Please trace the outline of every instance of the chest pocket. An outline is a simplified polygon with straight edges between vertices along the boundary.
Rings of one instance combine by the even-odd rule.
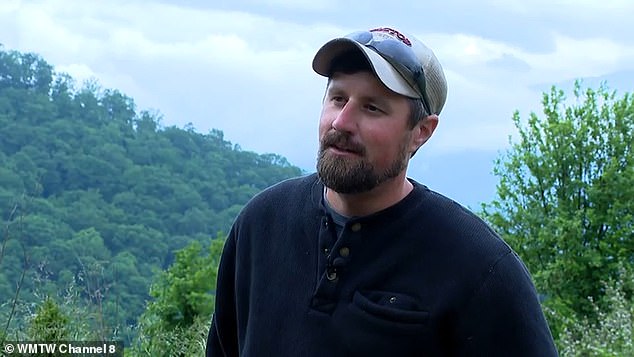
[[[339,305],[333,315],[334,323],[342,342],[348,350],[351,356],[363,355],[382,356],[400,356],[419,355],[420,345],[428,333],[429,312],[424,310],[415,298],[405,294],[382,291],[355,291],[352,301]]]

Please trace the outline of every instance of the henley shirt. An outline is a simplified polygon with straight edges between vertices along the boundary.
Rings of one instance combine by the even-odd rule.
[[[215,309],[207,344],[207,356],[299,356],[556,356],[557,352],[528,271],[513,250],[484,222],[464,207],[412,180],[413,190],[397,204],[369,216],[349,218],[339,236],[323,199],[324,186],[315,174],[284,181],[261,192],[246,205],[235,220],[226,242],[218,272]]]

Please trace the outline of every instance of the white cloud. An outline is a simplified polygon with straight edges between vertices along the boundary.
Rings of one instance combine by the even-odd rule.
[[[526,14],[533,14],[537,13],[555,15],[563,17],[573,16],[580,21],[587,16],[596,19],[600,19],[604,16],[619,17],[623,16],[634,11],[634,3],[629,0],[606,0],[602,1],[592,0],[559,0],[555,1],[549,0],[533,0],[529,1],[523,0],[490,0],[489,3],[493,5],[510,11],[515,13]]]
[[[79,2],[67,0],[29,2],[11,1],[0,4],[0,29],[8,24],[16,35],[5,40],[6,47],[39,53],[59,70],[82,80],[95,77],[106,87],[114,87],[133,97],[140,109],[153,108],[165,113],[165,123],[183,125],[190,121],[202,132],[214,127],[223,130],[229,139],[248,149],[282,153],[294,162],[304,162],[311,168],[316,148],[315,133],[323,82],[309,68],[315,50],[328,39],[352,31],[347,21],[303,19],[282,20],[246,12],[185,7],[148,1]],[[539,106],[540,93],[530,88],[545,83],[555,83],[581,77],[599,76],[634,66],[634,51],[632,47],[605,37],[581,38],[551,29],[553,45],[549,52],[533,52],[518,42],[504,42],[466,33],[437,32],[420,35],[436,53],[446,70],[450,92],[437,136],[430,143],[431,152],[447,152],[461,150],[491,150],[506,145],[508,135],[512,130],[509,117],[516,108],[525,113]],[[520,1],[497,4],[513,13],[543,11],[557,13],[574,6],[571,2],[547,7],[545,0],[540,9]],[[333,0],[292,2],[288,0],[277,0],[271,7],[302,10],[317,9],[326,10],[334,6]],[[582,11],[589,12],[593,5],[583,1]]]
[[[147,60],[158,59],[203,63],[252,76],[263,76],[269,79],[282,75],[282,70],[303,63],[312,56],[314,40],[333,30],[331,26],[307,26],[281,22],[268,18],[240,12],[191,9],[162,4],[136,3],[114,5],[98,2],[76,7],[73,1],[59,1],[42,4],[25,4],[8,16],[17,15],[21,36],[15,46],[35,50],[47,56],[51,53],[53,61],[65,65],[64,61],[70,58],[86,61],[107,61],[113,58]]]
[[[69,75],[74,79],[76,83],[80,84],[86,81],[96,79],[98,80],[97,75],[91,68],[84,64],[71,63],[73,64],[57,66],[55,69],[57,73],[65,73]]]
[[[453,152],[463,150],[492,150],[507,147],[508,136],[516,132],[510,119],[514,111],[518,110],[522,116],[541,111],[541,95],[539,87],[569,81],[580,78],[605,76],[615,71],[634,68],[634,48],[605,38],[594,38],[578,39],[560,34],[553,35],[554,47],[550,52],[530,52],[515,45],[466,34],[426,34],[426,38],[429,46],[434,49],[444,66],[449,86],[448,100],[441,116],[441,123],[434,138],[429,144],[431,153]],[[515,62],[509,65],[509,59]]]
[[[522,54],[523,58],[535,68],[541,78],[547,78],[553,81],[562,81],[582,77],[606,75],[615,71],[634,68],[634,47],[617,43],[605,38],[596,38],[576,39],[560,34],[554,34],[555,48],[554,52],[543,54]]]
[[[0,3],[0,14],[11,13],[19,9],[21,1],[19,0],[6,0]]]
[[[634,47],[618,43],[606,38],[593,38],[577,39],[561,34],[553,33],[554,47],[552,51],[539,53],[529,52],[519,47],[505,43],[465,34],[448,35],[440,34],[433,37],[433,45],[438,55],[448,66],[459,72],[470,73],[475,76],[485,73],[487,77],[493,73],[498,72],[496,68],[486,68],[491,61],[511,56],[527,64],[530,69],[525,75],[517,73],[519,78],[526,84],[541,83],[545,81],[556,82],[589,76],[599,76],[608,74],[618,70],[634,68]],[[496,74],[506,80],[509,79],[503,71]]]
[[[515,53],[520,51],[519,48],[500,42],[486,39],[468,34],[438,34],[431,36],[429,35],[425,36],[430,39],[430,44],[436,53],[451,64],[461,66],[484,64],[489,61],[500,57],[506,53]]]
[[[301,10],[306,11],[322,11],[332,9],[339,5],[335,0],[268,0],[266,2],[266,6]],[[262,5],[263,2],[258,0],[250,0],[247,2],[258,5]]]

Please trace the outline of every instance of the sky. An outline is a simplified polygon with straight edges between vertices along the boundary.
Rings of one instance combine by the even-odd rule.
[[[37,53],[58,72],[72,75],[79,88],[86,80],[95,80],[105,89],[116,89],[135,100],[137,113],[144,109],[159,115],[163,126],[183,127],[190,124],[201,134],[219,128],[226,139],[246,150],[281,155],[307,172],[314,172],[318,145],[317,128],[326,79],[312,72],[311,63],[316,50],[327,41],[354,31],[388,25],[416,37],[433,50],[443,66],[448,84],[448,97],[436,132],[410,162],[408,176],[473,209],[495,198],[497,178],[493,174],[494,160],[504,153],[517,135],[511,119],[515,110],[525,119],[532,112],[541,114],[541,95],[554,85],[572,95],[570,89],[576,79],[593,88],[604,82],[619,95],[634,91],[634,1],[626,0],[447,0],[440,2],[353,0],[231,0],[120,0],[84,1],[71,0],[1,0],[0,5],[0,42],[6,50]]]

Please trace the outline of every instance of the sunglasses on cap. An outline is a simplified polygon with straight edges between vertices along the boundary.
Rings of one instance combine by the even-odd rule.
[[[427,114],[432,114],[426,92],[426,82],[424,72],[422,65],[412,49],[400,40],[390,37],[379,39],[375,39],[374,34],[370,31],[357,31],[344,37],[355,41],[367,47],[371,48],[393,66],[409,84],[413,88],[418,89],[422,103]]]

